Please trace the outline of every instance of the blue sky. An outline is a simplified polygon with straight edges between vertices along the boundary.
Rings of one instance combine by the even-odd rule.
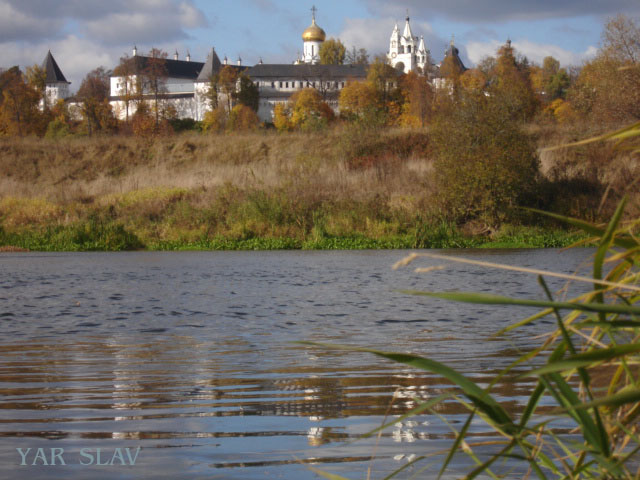
[[[15,0],[0,0],[0,67],[41,63],[50,48],[75,90],[87,72],[101,65],[111,69],[135,43],[141,53],[158,46],[172,54],[177,48],[182,59],[189,49],[194,60],[203,61],[207,51],[213,46],[221,57],[226,56],[234,63],[240,55],[244,64],[254,65],[261,58],[267,63],[290,63],[302,48],[301,33],[310,24],[312,4],[318,7],[317,22],[330,36],[339,38],[348,46],[365,47],[372,55],[386,52],[391,31],[396,20],[402,25],[408,9],[414,34],[423,35],[435,61],[439,62],[453,34],[466,64],[471,66],[496,50],[509,37],[518,51],[534,61],[540,62],[544,56],[553,55],[565,65],[579,65],[598,49],[603,23],[620,12],[635,17],[640,16],[640,0],[489,0],[406,0],[400,1],[362,0],[185,0]]]

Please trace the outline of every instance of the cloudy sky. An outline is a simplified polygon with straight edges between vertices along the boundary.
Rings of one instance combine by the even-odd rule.
[[[0,0],[0,67],[23,66],[41,63],[49,48],[75,90],[87,72],[99,66],[113,68],[121,57],[136,44],[141,53],[158,46],[173,55],[177,48],[182,59],[188,49],[194,60],[203,61],[207,51],[213,46],[221,57],[226,55],[234,63],[240,55],[244,64],[256,64],[261,57],[266,63],[290,63],[302,49],[301,33],[310,24],[312,0]],[[640,17],[640,0],[410,0],[324,0],[314,2],[318,5],[317,22],[330,36],[338,37],[348,46],[364,47],[372,54],[385,53],[394,23],[398,21],[402,26],[406,12],[410,14],[414,35],[423,35],[436,61],[441,61],[446,46],[454,35],[464,61],[471,66],[496,50],[507,38],[511,38],[517,50],[538,63],[547,55],[553,55],[565,65],[578,65],[598,48],[603,23],[618,12]]]

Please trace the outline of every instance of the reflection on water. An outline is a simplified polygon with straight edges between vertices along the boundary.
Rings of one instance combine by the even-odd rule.
[[[61,467],[23,465],[30,478],[68,478],[71,474],[99,478],[317,478],[305,465],[322,464],[324,469],[361,479],[371,464],[376,479],[415,458],[445,448],[453,436],[450,425],[459,429],[468,412],[458,403],[449,401],[434,408],[434,412],[403,421],[376,438],[356,440],[360,435],[416,406],[416,400],[433,398],[451,387],[439,378],[363,354],[329,351],[290,343],[297,340],[313,340],[415,352],[452,364],[481,384],[537,342],[534,337],[550,328],[544,321],[504,339],[489,339],[491,333],[525,315],[482,306],[459,305],[402,295],[394,289],[406,288],[475,290],[537,298],[535,279],[512,272],[489,272],[458,264],[426,276],[389,268],[403,252],[288,252],[280,253],[81,254],[65,255],[12,254],[0,256],[0,322],[5,333],[0,345],[0,477],[4,477],[21,462],[15,449],[63,447],[70,464],[82,449],[143,448],[135,466],[80,466],[78,462]],[[477,258],[493,254],[492,260],[572,272],[591,252],[581,251],[455,252]],[[531,386],[523,382],[515,386],[502,382],[493,391],[513,410],[521,406]],[[473,435],[480,437],[492,434],[479,421],[472,426]]]

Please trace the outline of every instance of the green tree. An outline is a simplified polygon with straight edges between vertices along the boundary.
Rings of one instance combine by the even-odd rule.
[[[382,105],[386,105],[387,102],[391,100],[393,92],[397,89],[398,73],[395,69],[388,64],[386,58],[379,56],[378,55],[370,65],[368,70],[367,79],[375,89]]]
[[[354,45],[351,50],[346,53],[345,63],[350,64],[365,65],[369,65],[369,54],[365,48],[361,48],[357,49]]]
[[[255,112],[257,112],[259,107],[259,90],[257,86],[247,75],[241,74],[239,78],[239,88],[234,98],[241,104],[250,108]]]
[[[319,50],[320,64],[326,65],[337,64],[342,65],[344,62],[346,54],[346,46],[338,39],[329,38],[329,39],[322,43]]]

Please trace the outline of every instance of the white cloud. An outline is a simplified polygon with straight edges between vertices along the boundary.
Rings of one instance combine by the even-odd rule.
[[[0,41],[16,40],[29,41],[47,36],[54,35],[62,26],[62,22],[56,20],[35,18],[24,13],[18,10],[12,5],[5,1],[0,0]]]
[[[595,55],[597,48],[593,46],[588,47],[584,52],[574,52],[552,44],[542,44],[523,39],[521,40],[513,41],[512,44],[517,53],[526,56],[529,60],[538,64],[542,64],[543,59],[548,56],[552,56],[561,62],[561,66],[577,66],[583,63],[587,59]],[[474,64],[478,64],[482,59],[488,56],[495,56],[498,50],[504,43],[493,39],[487,42],[470,42],[464,46],[468,57]]]
[[[640,3],[636,0],[609,0],[605,1],[565,0],[493,0],[489,1],[467,0],[404,0],[400,2],[390,2],[386,0],[363,0],[370,11],[377,15],[388,15],[399,11],[404,12],[407,8],[412,12],[421,12],[421,15],[444,15],[453,20],[477,23],[482,22],[487,22],[491,23],[512,20],[526,21],[555,18],[564,18],[589,15],[613,15],[620,12],[635,14],[640,13]]]
[[[134,43],[153,43],[188,38],[187,30],[207,26],[207,18],[192,0],[70,0],[61,1],[41,0],[0,0],[0,42],[27,41],[35,43],[45,39],[63,38],[72,33],[85,35],[88,42],[98,41],[112,45],[128,45]],[[68,30],[75,23],[79,24],[80,32]]]

